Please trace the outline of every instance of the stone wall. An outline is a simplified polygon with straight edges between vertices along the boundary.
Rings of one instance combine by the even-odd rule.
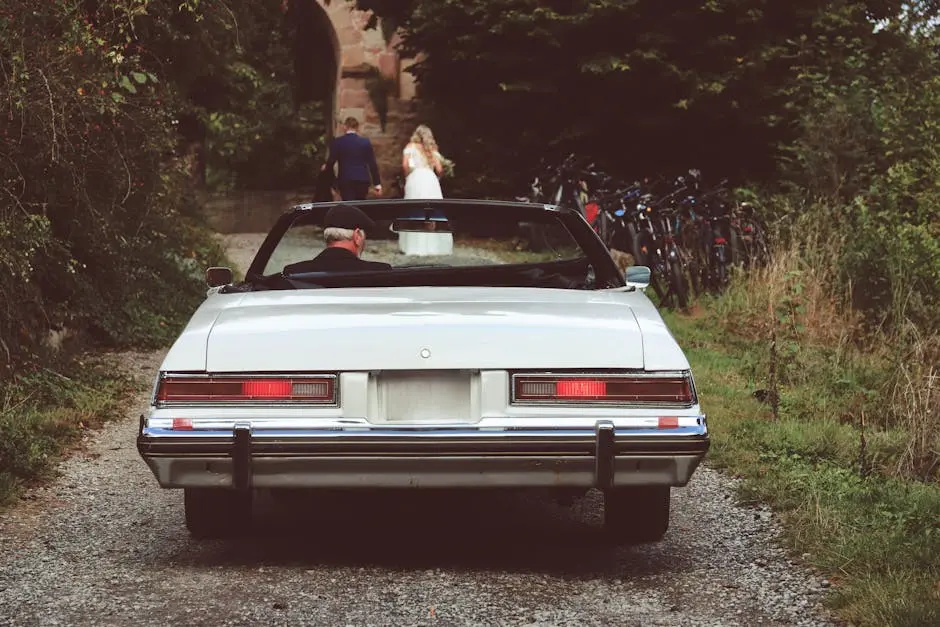
[[[333,128],[327,130],[332,134],[339,132],[342,119],[351,115],[361,120],[360,133],[373,141],[383,185],[383,196],[388,197],[400,194],[394,183],[401,172],[401,153],[418,121],[416,115],[416,91],[413,76],[404,71],[414,60],[400,58],[397,51],[398,37],[386,42],[380,28],[366,30],[370,13],[356,10],[352,0],[312,0],[323,10],[333,30],[330,34],[337,59],[337,78],[331,110],[333,114]],[[267,232],[280,214],[295,204],[312,201],[313,194],[311,190],[242,192],[209,196],[203,200],[204,210],[212,228],[221,233],[249,233]],[[389,100],[386,128],[382,129],[378,113],[368,93],[367,79],[376,71],[395,82],[396,87]]]
[[[415,85],[412,75],[402,71],[414,60],[400,58],[397,49],[399,42],[397,34],[387,43],[380,28],[366,29],[370,14],[355,9],[353,0],[333,0],[327,4],[324,0],[316,0],[329,18],[335,32],[334,41],[338,59],[338,76],[333,109],[335,113],[331,133],[339,133],[342,120],[352,115],[361,121],[360,133],[372,140],[375,149],[385,196],[394,194],[393,184],[400,173],[401,152],[416,123],[414,111]],[[367,80],[377,69],[381,76],[393,80],[395,88],[389,99],[386,128],[382,129],[379,115],[369,95]]]

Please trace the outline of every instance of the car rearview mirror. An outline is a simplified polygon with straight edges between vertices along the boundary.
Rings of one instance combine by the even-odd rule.
[[[446,219],[440,218],[400,218],[393,221],[390,229],[393,233],[412,232],[452,232],[450,223]]]
[[[206,280],[207,284],[210,288],[224,285],[231,284],[233,280],[233,273],[231,269],[227,267],[211,267],[206,270]]]
[[[625,278],[628,285],[633,286],[639,289],[643,289],[649,286],[651,275],[651,271],[649,267],[645,266],[630,266],[626,268],[625,274]]]

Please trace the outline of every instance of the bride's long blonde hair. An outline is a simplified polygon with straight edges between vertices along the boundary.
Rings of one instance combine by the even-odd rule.
[[[432,163],[434,159],[434,155],[438,150],[438,146],[431,130],[427,125],[421,124],[415,130],[411,137],[410,141],[421,149],[428,163]]]

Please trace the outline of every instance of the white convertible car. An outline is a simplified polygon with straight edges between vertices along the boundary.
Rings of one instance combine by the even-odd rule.
[[[322,220],[334,203],[302,204],[284,213],[263,242],[242,283],[226,267],[207,270],[208,294],[161,364],[148,413],[141,416],[137,449],[163,488],[183,488],[187,528],[196,537],[226,536],[250,523],[254,490],[375,489],[467,489],[548,488],[567,498],[597,488],[604,494],[604,530],[614,542],[658,541],[668,528],[671,486],[685,486],[709,448],[708,432],[687,359],[644,291],[650,271],[642,266],[620,271],[603,244],[579,213],[557,207],[493,200],[367,200],[356,204],[375,221],[390,225],[370,236],[362,260],[381,256],[393,267],[352,271],[303,271],[302,265],[324,247]],[[449,255],[408,257],[389,235],[447,235]],[[526,245],[534,233],[540,241],[538,253]]]

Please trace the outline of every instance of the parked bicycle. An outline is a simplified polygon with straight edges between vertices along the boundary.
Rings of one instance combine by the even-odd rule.
[[[753,205],[735,201],[726,179],[706,189],[701,171],[693,168],[676,177],[638,180],[619,180],[597,169],[590,160],[570,153],[557,165],[543,163],[530,181],[529,193],[516,199],[571,207],[578,211],[593,228],[607,247],[629,253],[636,264],[649,266],[652,274],[650,284],[662,306],[686,308],[694,296],[707,292],[717,293],[725,289],[730,282],[733,266],[747,270],[767,263],[771,259],[767,230]],[[536,248],[550,246],[536,232],[529,236]]]

